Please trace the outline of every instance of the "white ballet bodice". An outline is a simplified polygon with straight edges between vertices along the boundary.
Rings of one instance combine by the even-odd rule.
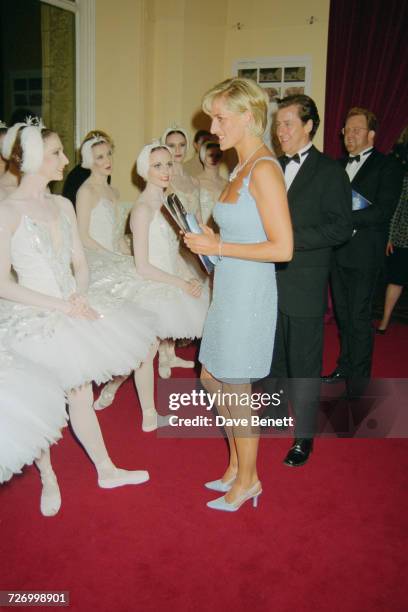
[[[72,246],[72,234],[70,222],[60,209],[59,214],[59,243],[57,248],[53,241],[49,227],[44,223],[35,220],[26,215],[22,215],[19,225],[11,240],[11,263],[17,275],[18,283],[25,287],[49,295],[66,299],[76,290],[76,283],[71,268]]]
[[[115,228],[116,224],[115,215],[115,206],[113,202],[106,198],[101,198],[91,212],[89,233],[91,237],[109,251],[116,251],[115,246]]]
[[[160,210],[155,212],[149,227],[149,263],[170,274],[178,274],[180,257],[179,250],[179,243],[175,231],[164,216]]]

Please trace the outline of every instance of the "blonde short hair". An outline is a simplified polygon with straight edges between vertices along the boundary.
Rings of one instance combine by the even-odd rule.
[[[250,129],[255,135],[260,136],[264,134],[267,124],[268,98],[266,92],[251,79],[241,78],[232,78],[223,81],[212,88],[205,94],[202,103],[202,108],[205,113],[210,115],[213,102],[216,98],[223,97],[229,110],[236,113],[243,113],[249,110],[253,117],[253,124]]]

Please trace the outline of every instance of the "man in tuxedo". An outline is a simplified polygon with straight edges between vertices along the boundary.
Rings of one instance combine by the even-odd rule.
[[[377,120],[374,114],[367,109],[354,107],[348,113],[343,131],[345,147],[349,155],[340,161],[347,173],[353,192],[353,235],[350,241],[336,248],[331,273],[332,292],[336,316],[340,334],[340,352],[336,369],[330,374],[322,378],[323,382],[330,383],[345,379],[349,398],[359,397],[364,390],[371,373],[373,346],[372,305],[377,279],[383,265],[389,224],[402,188],[402,172],[399,164],[390,156],[386,156],[375,149],[374,144],[377,128]],[[361,195],[359,210],[355,202],[357,194]]]
[[[319,402],[323,347],[324,314],[326,310],[330,262],[333,248],[349,240],[352,234],[351,213],[351,190],[347,175],[337,162],[324,155],[313,146],[312,141],[320,122],[315,102],[305,94],[285,97],[279,104],[276,119],[276,132],[284,154],[279,160],[284,171],[294,235],[294,256],[290,262],[277,265],[278,308],[278,319],[273,358],[269,380],[263,381],[266,390],[284,388],[288,393],[296,421],[294,442],[284,461],[288,466],[299,466],[305,464],[312,450]]]

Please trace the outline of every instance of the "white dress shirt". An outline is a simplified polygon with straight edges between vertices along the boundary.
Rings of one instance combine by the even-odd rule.
[[[360,161],[352,161],[347,163],[346,167],[346,171],[348,175],[351,183],[357,173],[372,153],[373,147],[369,147],[359,153],[360,157]],[[369,151],[369,153],[366,152]]]
[[[289,189],[299,170],[301,166],[304,162],[307,157],[307,154],[305,154],[312,146],[312,142],[309,142],[308,144],[297,152],[300,157],[300,163],[292,161],[287,164],[285,168],[285,180],[287,191]]]

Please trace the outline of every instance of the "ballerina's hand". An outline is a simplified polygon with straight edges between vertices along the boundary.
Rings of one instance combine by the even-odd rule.
[[[202,286],[200,282],[196,279],[193,278],[188,281],[185,282],[185,286],[184,288],[185,292],[193,297],[197,297],[196,298],[200,297],[202,290]]]
[[[68,309],[66,314],[71,317],[76,318],[81,318],[89,320],[98,320],[102,316],[88,304],[87,299],[83,296],[76,293],[71,295],[68,301]]]
[[[205,255],[214,255],[218,254],[219,235],[214,233],[212,229],[205,225],[199,224],[204,233],[198,234],[188,232],[184,234],[184,241],[186,245],[193,253]]]

